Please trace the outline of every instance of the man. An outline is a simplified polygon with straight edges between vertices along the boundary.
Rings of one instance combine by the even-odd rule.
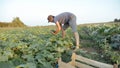
[[[76,18],[77,17],[73,14],[69,12],[65,12],[63,13],[62,13],[56,16],[50,15],[49,15],[47,19],[48,19],[48,22],[52,22],[56,24],[57,28],[56,27],[56,31],[52,31],[52,34],[56,35],[61,29],[62,31],[62,36],[64,39],[65,35],[65,30],[70,26],[72,29],[72,33],[73,31],[76,42],[76,49],[80,48],[79,47],[79,35],[77,31]]]

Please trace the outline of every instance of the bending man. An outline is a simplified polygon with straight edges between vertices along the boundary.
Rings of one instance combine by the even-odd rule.
[[[56,16],[50,15],[49,15],[47,19],[48,19],[48,22],[52,22],[55,23],[57,28],[56,27],[56,31],[53,31],[52,34],[56,35],[58,32],[62,30],[62,36],[64,39],[65,35],[65,30],[70,26],[72,29],[72,31],[74,35],[76,42],[76,49],[80,48],[79,47],[79,35],[77,31],[76,17],[75,15],[69,12],[65,12],[63,13],[62,13]]]

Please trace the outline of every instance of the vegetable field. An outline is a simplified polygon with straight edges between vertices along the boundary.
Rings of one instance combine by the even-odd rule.
[[[53,26],[44,26],[39,27],[33,27],[15,28],[0,28],[0,68],[56,68],[57,64],[57,60],[61,57],[64,62],[68,62],[71,61],[70,58],[73,50],[75,46],[75,40],[71,31],[71,29],[68,29],[66,32],[66,37],[64,38],[61,37],[61,33],[55,36],[50,33],[51,29],[52,30],[56,28]],[[78,27],[78,31],[80,38],[80,50],[79,48],[76,52],[77,55],[80,55],[87,58],[110,64],[120,64],[120,24],[118,23],[112,23],[108,24],[98,24],[80,25]]]

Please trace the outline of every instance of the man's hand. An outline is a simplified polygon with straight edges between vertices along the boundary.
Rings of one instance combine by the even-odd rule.
[[[54,35],[56,35],[55,31],[56,32],[55,30],[51,30],[51,33]]]

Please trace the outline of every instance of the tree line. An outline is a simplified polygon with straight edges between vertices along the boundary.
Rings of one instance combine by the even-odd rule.
[[[114,21],[115,22],[120,22],[120,19],[115,18]]]
[[[13,22],[0,22],[0,27],[26,27],[26,25],[18,18],[20,17],[16,17],[11,21]]]

